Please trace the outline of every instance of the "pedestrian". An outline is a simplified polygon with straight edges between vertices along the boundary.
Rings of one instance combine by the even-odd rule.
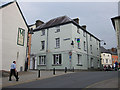
[[[12,65],[11,63],[11,68],[10,72],[9,81],[12,81],[11,77],[13,76],[11,75],[14,75],[16,79],[17,82],[19,78],[18,77],[16,74],[17,70],[16,69],[16,61],[13,61]]]

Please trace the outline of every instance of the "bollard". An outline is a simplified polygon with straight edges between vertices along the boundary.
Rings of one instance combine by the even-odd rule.
[[[55,75],[55,68],[53,68],[53,75]]]
[[[67,73],[67,67],[65,67],[65,73]]]
[[[73,68],[73,73],[74,71],[74,66]]]
[[[38,70],[38,78],[40,78],[40,70]]]

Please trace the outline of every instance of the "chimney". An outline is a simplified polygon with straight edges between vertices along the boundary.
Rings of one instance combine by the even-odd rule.
[[[40,20],[37,20],[35,24],[36,26],[36,28],[42,24],[44,24],[44,22]]]
[[[74,18],[76,19],[72,19],[78,24],[79,24],[79,18]]]
[[[83,27],[86,31],[86,25],[82,25],[82,29]]]

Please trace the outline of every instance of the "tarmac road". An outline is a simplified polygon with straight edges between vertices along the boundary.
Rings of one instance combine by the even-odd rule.
[[[63,75],[50,78],[47,79],[39,80],[27,83],[17,85],[8,87],[5,88],[85,88],[87,87],[92,88],[89,86],[93,86],[95,85],[93,84],[98,85],[94,83],[102,82],[100,83],[104,82],[104,84],[106,83],[104,81],[110,80],[115,78],[115,79],[114,83],[106,82],[110,84],[111,87],[113,85],[114,87],[112,88],[118,88],[118,72],[111,71],[109,72],[97,71],[99,72],[91,72],[93,71],[89,72],[85,71],[83,72],[79,72],[67,74]],[[107,86],[109,87],[103,87],[106,85],[102,85],[98,87],[100,88],[110,88],[108,84]]]

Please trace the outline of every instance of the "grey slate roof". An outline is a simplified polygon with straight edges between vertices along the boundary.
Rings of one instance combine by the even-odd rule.
[[[72,19],[67,16],[63,16],[59,17],[52,19],[49,21],[39,26],[35,29],[33,30],[34,32],[39,31],[43,29],[45,29],[57,26],[66,24],[71,23],[72,23],[83,30],[87,33],[94,37],[95,38],[100,41],[99,39],[92,34],[90,33],[77,23]]]
[[[111,55],[111,52],[103,47],[101,45],[100,49],[101,53],[110,53]]]
[[[66,23],[73,21],[75,23],[77,23],[68,17],[66,16],[62,16],[60,17],[59,17],[52,19],[49,21],[37,27],[35,30],[38,30],[51,27],[55,26]]]

